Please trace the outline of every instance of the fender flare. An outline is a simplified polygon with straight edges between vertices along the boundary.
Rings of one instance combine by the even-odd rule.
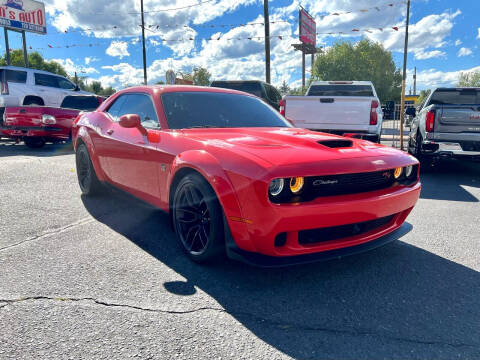
[[[175,186],[174,182],[178,180],[178,175],[187,170],[198,172],[202,176],[206,179],[216,194],[222,208],[224,214],[225,238],[227,252],[233,248],[240,248],[248,251],[257,251],[250,237],[247,225],[243,220],[242,209],[232,182],[218,160],[211,154],[203,150],[190,150],[177,155],[172,163],[167,180],[168,187],[167,195],[168,197],[167,202],[169,210],[171,205],[171,193],[173,189],[172,185]]]
[[[103,182],[106,181],[106,177],[99,163],[95,147],[88,131],[84,126],[80,126],[74,140],[74,145],[75,151],[78,146],[79,141],[83,142],[86,146],[96,174],[98,179]]]
[[[220,203],[225,213],[231,216],[241,217],[242,214],[238,199],[232,183],[217,159],[209,153],[203,150],[188,150],[176,156],[172,163],[167,179],[168,189],[170,190],[178,174],[183,170],[190,169],[199,173],[205,178],[215,192]],[[168,204],[170,204],[170,191],[168,191]]]

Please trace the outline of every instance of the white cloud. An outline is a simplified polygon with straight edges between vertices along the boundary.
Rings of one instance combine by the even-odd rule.
[[[68,74],[73,75],[76,71],[78,74],[78,76],[82,76],[82,74],[91,74],[100,73],[95,68],[91,67],[85,67],[81,65],[76,65],[72,59],[68,58],[64,59],[50,59],[60,64],[66,71]]]
[[[462,44],[462,41],[459,39],[458,38],[455,42],[455,46],[458,46]]]
[[[437,50],[427,51],[419,50],[414,52],[415,59],[419,60],[423,60],[427,59],[434,58],[446,57],[446,53],[443,51]]]
[[[471,55],[472,54],[472,50],[468,48],[464,47],[460,48],[457,54],[458,57],[462,57]]]
[[[479,26],[478,31],[477,39],[480,39],[480,28]]]
[[[438,49],[444,47],[447,43],[446,39],[449,35],[454,25],[454,19],[462,13],[458,10],[454,13],[445,12],[441,14],[433,14],[426,16],[417,22],[409,27],[409,51],[413,52],[416,59],[425,59],[426,54],[436,56],[444,56],[444,53],[431,51],[431,49]],[[373,40],[381,42],[388,49],[394,51],[403,51],[405,33],[402,31],[394,32],[390,31],[388,32],[368,34],[367,36]]]
[[[458,82],[460,74],[463,72],[480,71],[480,66],[473,68],[447,72],[441,71],[437,69],[427,69],[420,71],[417,70],[417,89],[427,89],[444,86],[455,86]],[[414,69],[409,69],[407,72],[407,88],[413,87],[413,75]]]
[[[89,57],[85,57],[85,59],[84,60],[86,65],[90,65],[88,64],[99,61],[100,59],[96,57],[91,56]]]
[[[128,51],[128,43],[123,41],[112,41],[110,45],[106,50],[106,54],[111,56],[114,57],[118,57],[121,59],[124,57],[130,56],[130,54]]]

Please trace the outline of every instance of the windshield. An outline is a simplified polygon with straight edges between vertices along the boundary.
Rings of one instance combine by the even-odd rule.
[[[96,109],[99,105],[99,101],[97,97],[93,96],[66,96],[62,102],[61,107],[64,108],[80,110],[85,111],[92,111]]]
[[[353,96],[372,97],[374,96],[371,85],[312,85],[309,90],[307,96]]]
[[[259,97],[262,97],[262,91],[261,84],[258,82],[230,82],[214,81],[211,86],[214,87],[225,88],[249,93]]]
[[[480,89],[441,89],[434,92],[430,100],[430,104],[447,105],[480,105]]]
[[[279,113],[259,99],[254,97],[243,95],[225,93],[205,92],[173,92],[162,94],[162,100],[166,117],[170,129],[199,128],[207,127],[218,128],[261,127],[292,127]]]

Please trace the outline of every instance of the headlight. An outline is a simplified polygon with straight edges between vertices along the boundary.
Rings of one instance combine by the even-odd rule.
[[[304,185],[304,179],[305,178],[301,177],[290,178],[290,188],[291,192],[295,194],[299,193],[302,189]]]
[[[280,179],[276,179],[272,180],[269,186],[269,191],[270,195],[275,196],[279,195],[282,191],[284,187],[284,179],[282,178],[278,178]]]
[[[399,167],[400,168],[396,168],[394,171],[394,177],[395,179],[399,179],[402,174],[403,168]]]
[[[409,166],[405,167],[405,174],[407,178],[410,178],[412,174],[413,170],[413,166]]]

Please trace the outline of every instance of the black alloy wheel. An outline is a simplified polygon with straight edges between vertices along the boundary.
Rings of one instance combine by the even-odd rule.
[[[84,144],[80,144],[77,149],[76,154],[76,166],[78,182],[82,192],[85,195],[93,195],[101,193],[102,185],[100,181],[99,181],[97,177],[87,149]]]
[[[184,250],[191,259],[198,262],[204,262],[219,257],[224,247],[223,220],[221,207],[213,190],[205,179],[199,175],[195,174],[189,174],[181,180],[175,190],[173,202],[173,220],[175,231],[182,245]]]

